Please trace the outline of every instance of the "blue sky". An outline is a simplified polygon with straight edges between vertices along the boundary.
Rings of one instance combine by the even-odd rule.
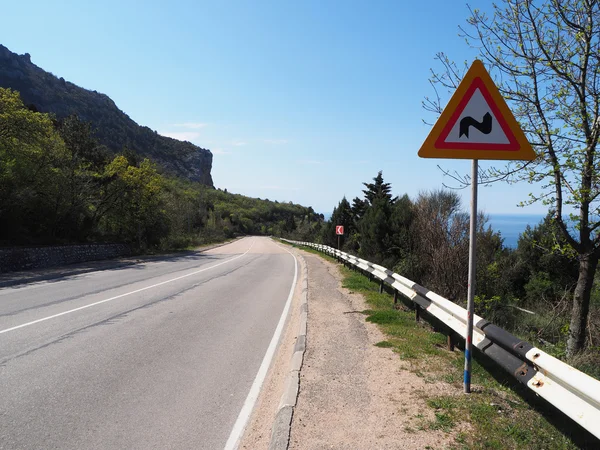
[[[416,155],[430,128],[421,121],[435,118],[421,107],[422,98],[433,93],[428,81],[430,67],[440,69],[433,57],[441,50],[459,62],[472,60],[476,54],[457,34],[469,13],[464,1],[434,0],[417,2],[393,1],[199,1],[139,2],[106,0],[102,2],[62,1],[4,2],[0,43],[17,53],[31,53],[32,61],[42,68],[86,88],[108,94],[132,119],[165,135],[188,140],[214,152],[212,176],[216,187],[251,196],[310,205],[320,212],[330,212],[344,195],[350,199],[361,194],[362,182],[371,180],[380,169],[397,194],[416,196],[419,191],[438,188],[449,182],[436,165],[468,174],[471,161],[422,159]],[[533,188],[527,184],[513,185],[498,184],[480,190],[479,207],[487,213],[544,213],[542,204],[524,209],[515,207]],[[470,5],[486,10],[489,1],[475,0]],[[465,209],[469,202],[469,191],[462,191]]]

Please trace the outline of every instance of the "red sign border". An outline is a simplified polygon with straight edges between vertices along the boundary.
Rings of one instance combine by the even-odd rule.
[[[453,114],[446,124],[435,143],[435,146],[439,149],[470,149],[472,148],[482,150],[505,151],[518,151],[520,146],[516,138],[485,85],[481,77],[476,77],[461,100]],[[479,89],[510,143],[506,144],[479,143],[459,142],[444,142],[453,128],[477,89]]]

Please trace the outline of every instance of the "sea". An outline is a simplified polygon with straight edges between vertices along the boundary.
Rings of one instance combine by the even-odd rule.
[[[499,231],[503,239],[503,243],[505,247],[516,248],[520,234],[523,233],[528,225],[533,228],[537,225],[544,219],[545,215],[533,214],[487,214],[489,219],[488,224],[492,229],[494,231]]]
[[[516,248],[520,234],[524,232],[528,224],[533,228],[544,219],[544,215],[538,214],[487,214],[489,219],[488,224],[495,231],[499,231],[503,239],[503,243],[505,247]],[[325,220],[329,220],[331,213],[325,214]]]

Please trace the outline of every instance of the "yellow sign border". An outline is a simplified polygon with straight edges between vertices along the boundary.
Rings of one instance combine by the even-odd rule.
[[[523,160],[530,161],[536,159],[536,154],[510,109],[481,61],[476,59],[469,69],[419,150],[418,156],[424,158],[467,159],[490,160]],[[452,118],[467,92],[477,78],[481,80],[498,110],[518,144],[518,150],[491,150],[483,148],[478,148],[473,144],[464,149],[457,149],[437,148],[436,143]]]

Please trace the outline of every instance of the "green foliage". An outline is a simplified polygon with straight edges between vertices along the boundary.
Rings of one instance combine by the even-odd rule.
[[[390,310],[386,310],[382,311],[371,311],[366,321],[379,324],[390,324],[398,321],[400,316],[398,311]]]
[[[344,226],[344,235],[339,238],[341,247],[345,249],[348,245],[348,242],[355,233],[355,226],[351,206],[344,196],[336,208],[334,208],[331,218],[324,226],[321,233],[321,241],[325,244],[337,248],[338,244],[338,237],[336,234],[336,226],[340,225]]]
[[[355,229],[357,226],[357,224],[364,215],[368,206],[368,201],[355,197],[353,200],[351,210],[352,208],[352,213]]]
[[[362,257],[377,263],[388,264],[395,259],[399,249],[394,245],[393,238],[395,221],[391,220],[397,198],[392,198],[390,184],[384,182],[382,172],[380,170],[372,183],[362,183],[367,189],[363,191],[365,198],[362,202],[363,208],[357,227],[361,237],[358,253]],[[357,210],[360,210],[360,205],[356,202]]]
[[[460,198],[455,192],[440,190],[420,193],[413,202],[408,196],[392,197],[390,184],[384,182],[380,171],[372,183],[363,183],[367,188],[364,199],[355,198],[351,207],[344,197],[335,210],[331,222],[323,224],[321,240],[334,247],[334,224],[344,224],[349,232],[343,242],[344,250],[386,267],[459,304],[466,305],[467,288],[469,233],[469,216],[461,209]],[[564,358],[569,330],[570,299],[578,280],[578,262],[572,252],[564,252],[566,242],[553,218],[549,216],[534,227],[528,227],[520,237],[516,249],[505,248],[500,234],[487,225],[487,219],[481,212],[478,218],[475,310],[477,314],[544,349],[557,357]],[[589,324],[590,349],[573,362],[588,373],[597,374],[593,363],[594,343],[600,342],[600,292],[597,283],[593,293]],[[349,288],[376,291],[378,286],[365,280],[351,278]],[[374,314],[368,319],[380,323],[393,322],[395,314]]]
[[[392,232],[390,219],[391,211],[391,205],[383,199],[375,197],[374,201],[367,210],[363,218],[359,224],[359,229],[361,236],[359,255],[376,263],[382,263],[385,256],[388,252]]]
[[[80,118],[87,124],[94,124],[90,128],[91,136],[107,148],[112,156],[121,152],[125,145],[142,159],[147,158],[156,162],[170,176],[178,176],[197,181],[209,186],[213,184],[210,174],[212,159],[211,153],[189,142],[185,142],[159,135],[148,127],[140,126],[116,106],[108,96],[91,90],[87,90],[43,70],[32,64],[28,57],[12,54],[9,58],[9,70],[0,70],[0,86],[9,87],[20,93],[24,103],[37,111],[52,113],[61,119],[72,115]]]
[[[17,92],[0,88],[0,198],[2,202],[0,209],[0,234],[4,242],[14,239],[24,239],[28,236],[39,232],[52,234],[56,233],[57,220],[61,213],[64,201],[64,193],[62,189],[65,179],[63,168],[68,156],[64,143],[54,128],[51,116],[30,111],[23,104]]]
[[[139,166],[132,166],[124,155],[118,155],[106,166],[104,176],[112,180],[107,190],[114,193],[118,192],[118,198],[101,222],[101,228],[108,233],[118,235],[121,240],[134,244],[141,249],[149,247],[158,247],[161,239],[167,236],[169,230],[167,217],[163,208],[163,180],[150,160],[144,159]]]
[[[391,193],[391,183],[385,183],[382,175],[382,171],[379,171],[377,175],[373,180],[373,183],[362,183],[367,189],[362,191],[365,195],[365,202],[369,205],[373,205],[376,200],[381,200],[385,203],[389,204],[394,203],[396,199],[393,199]]]
[[[440,429],[446,432],[450,432],[454,428],[455,424],[454,420],[452,418],[449,414],[436,412],[435,415],[435,421],[430,424],[430,430],[438,430]]]
[[[200,183],[164,176],[154,162],[125,147],[121,154],[113,155],[95,140],[90,123],[83,122],[73,115],[57,121],[50,115],[33,111],[23,105],[18,93],[7,89],[0,89],[0,228],[3,245],[15,245],[110,241],[126,242],[137,250],[184,248],[246,234],[270,234],[311,241],[322,227],[323,217],[310,208],[298,205],[251,198],[214,189]]]
[[[600,120],[600,60],[596,57],[600,31],[600,2],[575,0],[551,1],[506,0],[492,4],[490,15],[474,8],[461,34],[471,48],[479,49],[479,59],[485,62],[505,98],[511,103],[512,110],[537,153],[535,161],[513,161],[499,169],[493,168],[482,175],[484,180],[504,180],[510,183],[521,181],[536,184],[541,194],[530,194],[524,205],[540,202],[548,208],[560,237],[545,248],[569,258],[577,257],[579,269],[577,288],[573,290],[569,328],[568,353],[571,357],[583,350],[589,341],[588,329],[591,293],[600,256],[600,195],[598,149],[598,124]],[[436,56],[444,68],[440,74],[434,71],[431,81],[436,93],[435,99],[426,98],[422,105],[427,110],[440,115],[444,101],[441,91],[455,89],[463,71],[442,52]]]
[[[504,322],[503,320],[498,318],[498,316],[505,312],[506,305],[502,297],[495,295],[491,297],[487,297],[484,295],[476,295],[474,298],[475,313],[496,324]]]
[[[344,197],[334,210],[330,221],[324,224],[320,238],[321,242],[337,248],[337,237],[335,233],[335,225],[343,225],[345,229],[345,234],[340,240],[342,249],[346,250],[377,263],[388,264],[391,268],[399,259],[410,256],[411,239],[408,228],[412,220],[412,204],[407,195],[399,199],[391,196],[391,185],[384,182],[381,170],[371,183],[363,183],[366,188],[364,199],[354,198],[351,205]]]

